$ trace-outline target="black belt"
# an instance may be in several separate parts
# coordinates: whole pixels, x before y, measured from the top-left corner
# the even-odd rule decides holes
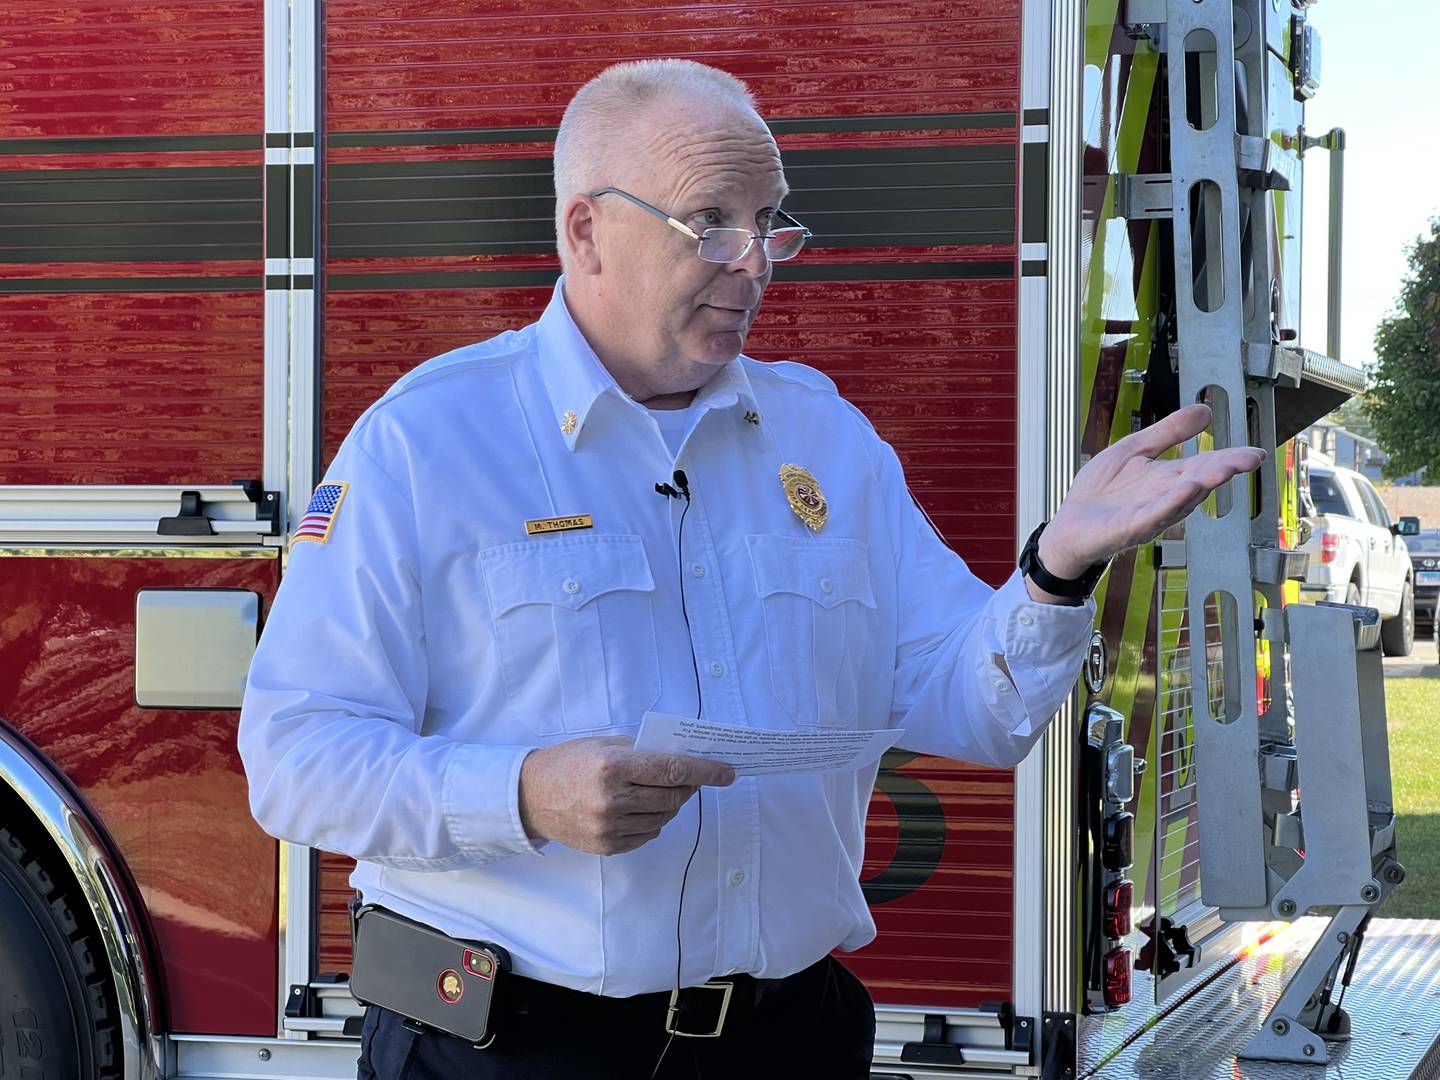
[[[503,993],[497,993],[496,1010],[509,1018],[544,1018],[556,1015],[576,1016],[578,1011],[609,1021],[629,1020],[643,1023],[650,1018],[663,1022],[665,1031],[688,1037],[719,1037],[729,1017],[741,1023],[778,987],[801,981],[828,963],[828,956],[810,967],[783,978],[764,979],[741,973],[718,977],[702,985],[622,997],[609,997],[553,984],[510,973],[505,976]]]

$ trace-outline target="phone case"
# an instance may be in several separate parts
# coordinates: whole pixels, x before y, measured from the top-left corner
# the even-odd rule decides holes
[[[381,907],[351,901],[353,957],[349,991],[361,1003],[381,1006],[436,1030],[463,1038],[477,1045],[488,1045],[495,1035],[489,1030],[493,992],[502,973],[510,969],[510,957],[504,948],[489,942],[459,940]]]

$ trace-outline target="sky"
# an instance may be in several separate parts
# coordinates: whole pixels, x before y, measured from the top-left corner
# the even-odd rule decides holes
[[[1407,268],[1405,250],[1440,212],[1440,63],[1434,47],[1440,32],[1440,8],[1430,0],[1322,0],[1309,10],[1309,19],[1322,39],[1320,87],[1306,107],[1306,132],[1317,135],[1337,126],[1346,130],[1343,251],[1341,360],[1363,367],[1374,358],[1373,335],[1379,320],[1391,312]],[[1311,150],[1305,156],[1305,195],[1302,270],[1302,345],[1322,353],[1326,347],[1326,296],[1328,181],[1327,151]]]

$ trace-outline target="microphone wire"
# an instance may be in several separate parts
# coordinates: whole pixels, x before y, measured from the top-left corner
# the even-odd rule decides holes
[[[682,614],[690,647],[697,700],[695,718],[699,720],[703,711],[703,699],[698,666],[685,597],[683,550],[683,536],[685,520],[691,505],[691,498],[687,478],[682,471],[676,470],[674,477],[679,492],[685,501],[677,532],[677,554]],[[689,871],[697,852],[703,829],[703,788],[696,790],[697,808],[697,825],[694,844],[684,869],[680,890],[676,924],[677,955],[675,985],[677,996],[681,986],[683,951],[682,926],[684,897]],[[672,1031],[651,1074],[650,1080],[655,1080],[676,1034]],[[660,485],[656,485],[662,494],[667,494]]]

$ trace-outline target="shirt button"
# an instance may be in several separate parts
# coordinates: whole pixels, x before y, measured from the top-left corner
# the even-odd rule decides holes
[[[1033,617],[1028,613],[1023,612],[1018,615],[1018,620],[1020,624],[1027,627],[1032,625],[1034,621]]]
[[[573,579],[568,579],[563,583],[563,587],[566,592],[573,595],[578,593],[581,587],[579,582]]]
[[[833,590],[833,582],[827,577],[821,579],[819,583],[821,590],[827,594],[831,593]]]
[[[741,885],[745,879],[745,874],[742,869],[736,868],[729,875],[729,881],[732,886],[737,887]]]
[[[692,564],[691,569],[692,575],[696,577],[703,577],[705,574],[705,568],[703,564],[697,562]]]
[[[709,663],[709,671],[711,675],[718,678],[724,674],[725,670],[724,664],[716,660]]]

